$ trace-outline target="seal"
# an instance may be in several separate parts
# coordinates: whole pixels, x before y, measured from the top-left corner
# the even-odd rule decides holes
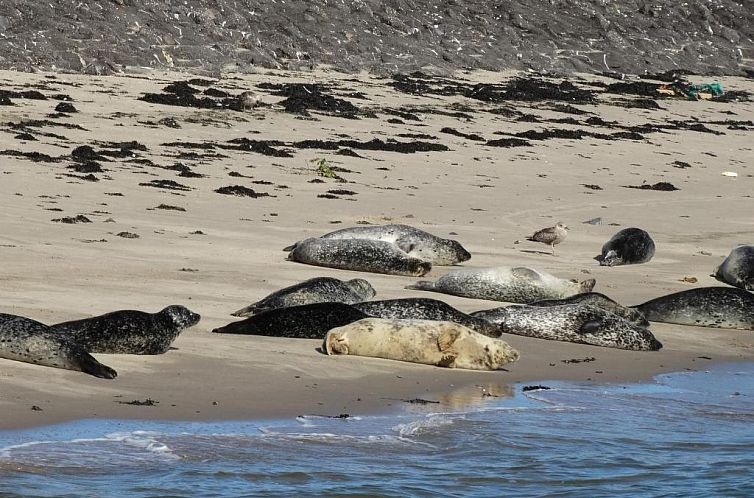
[[[435,265],[452,265],[469,260],[472,256],[460,243],[454,240],[438,237],[425,231],[404,224],[391,224],[389,225],[361,226],[341,229],[321,236],[322,239],[360,239],[379,240],[392,243],[411,256],[427,261]],[[287,251],[294,250],[298,243],[283,249]]]
[[[678,292],[653,299],[634,307],[652,321],[706,327],[754,330],[754,295],[741,289],[726,287],[703,287]]]
[[[476,312],[471,315],[489,320],[500,325],[503,333],[507,333],[536,338],[586,344],[605,347],[641,351],[657,351],[663,346],[647,328],[636,325],[608,311],[587,304],[567,304],[565,305],[544,307],[532,306],[511,306]]]
[[[118,375],[114,369],[100,363],[93,357],[79,344],[72,339],[55,332],[45,324],[20,316],[0,313],[0,358],[8,359],[33,364],[84,372],[100,378],[113,379]]]
[[[473,317],[457,309],[442,301],[424,298],[406,298],[398,299],[362,302],[352,306],[372,317],[387,319],[418,319],[454,322],[467,327],[472,330],[491,337],[499,337],[501,332],[497,326],[485,320]]]
[[[538,306],[542,307],[549,306],[558,306],[566,304],[585,304],[597,307],[610,312],[622,318],[641,326],[649,326],[649,321],[637,310],[633,308],[624,306],[620,304],[603,294],[594,292],[576,294],[563,299],[556,299],[537,301],[527,304],[530,306]]]
[[[329,331],[324,339],[323,350],[329,355],[346,354],[390,359],[453,368],[480,370],[496,370],[508,363],[518,361],[519,353],[502,340],[485,336],[456,323],[444,321],[412,320],[395,320],[375,318],[367,318]]]
[[[341,302],[347,304],[358,303],[370,299],[377,293],[368,281],[361,279],[355,279],[344,281],[329,277],[316,277],[279,290],[256,302],[231,314],[235,316],[244,317],[273,309],[323,302]]]
[[[431,270],[431,263],[409,255],[390,242],[366,239],[334,239],[310,238],[296,244],[295,248],[288,254],[288,260],[319,266],[385,274],[411,276],[422,276]]]
[[[256,335],[276,337],[322,339],[330,329],[360,320],[369,316],[347,304],[334,302],[324,302],[269,310],[213,330],[213,333]]]
[[[121,310],[90,318],[60,323],[51,326],[52,330],[62,335],[66,335],[90,352],[101,353],[150,355],[166,353],[170,345],[183,330],[198,323],[201,317],[181,305],[171,305],[154,314],[133,310]]]
[[[601,250],[601,255],[597,256],[596,258],[601,266],[615,266],[629,264],[638,264],[650,261],[654,255],[655,251],[655,243],[647,232],[638,228],[627,228],[621,230],[611,237],[603,246]]]
[[[562,279],[549,274],[525,267],[501,267],[457,270],[440,277],[436,282],[422,281],[406,287],[408,289],[427,290],[465,297],[481,299],[519,303],[526,303],[546,299],[558,299],[584,292],[591,292],[596,282],[593,278],[580,282]]]
[[[717,267],[713,276],[718,280],[738,288],[747,290],[754,291],[754,246],[750,245],[742,245],[733,249],[728,256],[719,267]]]

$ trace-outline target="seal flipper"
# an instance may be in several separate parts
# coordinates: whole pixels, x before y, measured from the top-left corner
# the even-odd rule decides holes
[[[399,249],[408,254],[416,248],[416,245],[405,240],[399,239],[397,240],[396,240],[395,244]]]
[[[743,285],[745,290],[750,291],[754,291],[754,276],[753,278],[749,278],[745,280],[744,279]]]
[[[582,324],[578,331],[579,334],[583,335],[592,334],[600,330],[603,324],[602,320],[598,319],[592,319]]]
[[[529,268],[523,267],[516,267],[511,269],[511,273],[514,277],[529,280],[536,281],[541,280],[541,275],[537,272]]]
[[[413,284],[405,287],[405,289],[418,290],[435,291],[437,290],[435,282],[429,281],[418,281]]]
[[[452,329],[443,331],[437,338],[437,343],[438,347],[441,352],[445,352],[449,351],[455,342],[460,336],[460,330],[456,329]]]
[[[80,359],[80,365],[81,371],[99,378],[109,379],[113,379],[117,377],[117,372],[113,369],[101,363],[87,353],[83,353]]]
[[[267,310],[270,308],[259,308],[256,304],[252,304],[248,306],[231,313],[231,316],[243,317],[247,317]]]
[[[282,249],[286,252],[290,252],[292,251],[296,248],[299,243],[300,242],[297,242],[293,244]]]

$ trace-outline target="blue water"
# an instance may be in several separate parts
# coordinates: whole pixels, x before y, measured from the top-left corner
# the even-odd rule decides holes
[[[754,364],[728,364],[706,371],[661,375],[651,383],[635,385],[601,385],[559,382],[542,383],[551,389],[525,392],[519,384],[506,396],[488,396],[481,402],[458,409],[443,405],[406,405],[406,411],[395,415],[336,419],[312,416],[280,421],[203,423],[88,420],[29,430],[0,432],[0,497],[126,497],[358,496],[574,496],[754,496]]]

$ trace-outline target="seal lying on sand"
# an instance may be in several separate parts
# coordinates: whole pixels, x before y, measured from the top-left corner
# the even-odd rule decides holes
[[[353,307],[373,317],[387,319],[417,319],[443,321],[449,321],[463,325],[475,331],[491,337],[499,337],[501,332],[497,326],[485,320],[473,317],[454,308],[445,302],[433,299],[421,298],[407,298],[403,299],[397,299],[365,302],[354,304]]]
[[[276,337],[301,338],[322,339],[329,330],[368,317],[368,315],[346,304],[334,302],[324,302],[284,308],[274,309],[254,315],[244,320],[230,323],[224,327],[216,328],[211,332],[218,333],[257,335]]]
[[[431,270],[431,263],[410,256],[392,243],[378,240],[360,239],[332,239],[310,238],[296,244],[295,248],[288,254],[288,260],[319,266],[394,275],[422,276]]]
[[[623,306],[602,293],[591,292],[578,294],[562,299],[557,299],[545,300],[528,303],[529,306],[558,306],[566,304],[587,304],[610,312],[633,323],[643,326],[649,326],[649,322],[640,312],[633,308]]]
[[[344,281],[329,277],[316,277],[288,287],[281,289],[250,305],[233,313],[233,316],[245,317],[268,310],[321,302],[341,302],[347,304],[352,304],[371,299],[376,293],[373,287],[364,279],[355,279]]]
[[[354,227],[341,229],[321,236],[320,239],[362,239],[379,240],[392,243],[411,256],[427,261],[435,265],[451,265],[471,259],[471,254],[462,247],[460,243],[454,240],[441,238],[419,229],[404,224],[390,224],[392,225]],[[283,249],[287,251],[294,250],[300,242]]]
[[[100,378],[113,379],[118,375],[115,370],[100,363],[94,358],[80,345],[70,338],[55,332],[48,326],[27,318],[8,314],[0,314],[0,358],[70,370],[81,371]]]
[[[420,281],[405,288],[410,289],[427,290],[465,297],[519,303],[526,303],[546,299],[558,299],[584,292],[590,292],[596,283],[594,279],[590,279],[580,282],[558,278],[552,275],[525,267],[502,267],[457,270],[440,277],[436,282]]]
[[[705,287],[682,291],[653,299],[635,307],[650,321],[707,327],[754,330],[754,295],[741,289],[726,287]]]
[[[56,332],[69,337],[88,351],[96,353],[133,354],[153,355],[165,353],[176,338],[183,330],[198,323],[201,317],[182,306],[172,305],[155,314],[132,310],[121,310],[90,318],[60,323],[49,327]]]
[[[713,276],[718,280],[733,286],[750,291],[754,291],[754,246],[750,245],[744,245],[734,248],[728,256],[716,270]]]
[[[328,354],[346,354],[382,358],[454,368],[481,370],[495,370],[510,362],[518,360],[520,354],[500,339],[487,337],[456,323],[443,321],[411,320],[394,320],[375,318],[367,318],[329,331],[324,339],[323,350]]]
[[[500,325],[503,332],[523,336],[639,351],[657,351],[663,346],[648,329],[634,324],[605,310],[585,304],[568,304],[557,306],[546,307],[524,306],[511,306],[476,312],[471,315],[489,320]]]
[[[601,255],[596,258],[599,262],[601,266],[616,266],[620,265],[645,263],[651,260],[655,252],[655,243],[647,232],[638,228],[626,228],[618,232],[607,242],[602,246]]]

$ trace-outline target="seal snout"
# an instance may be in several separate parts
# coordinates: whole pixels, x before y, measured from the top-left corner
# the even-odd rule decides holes
[[[416,265],[416,268],[413,274],[413,276],[415,276],[420,277],[425,275],[429,272],[431,271],[432,265],[430,262],[421,262]]]
[[[663,344],[658,340],[654,337],[652,336],[649,340],[649,346],[648,350],[652,351],[656,351],[660,350],[663,346]]]
[[[458,242],[454,240],[450,240],[450,244],[456,255],[457,262],[462,262],[467,261],[471,259],[471,254]]]

